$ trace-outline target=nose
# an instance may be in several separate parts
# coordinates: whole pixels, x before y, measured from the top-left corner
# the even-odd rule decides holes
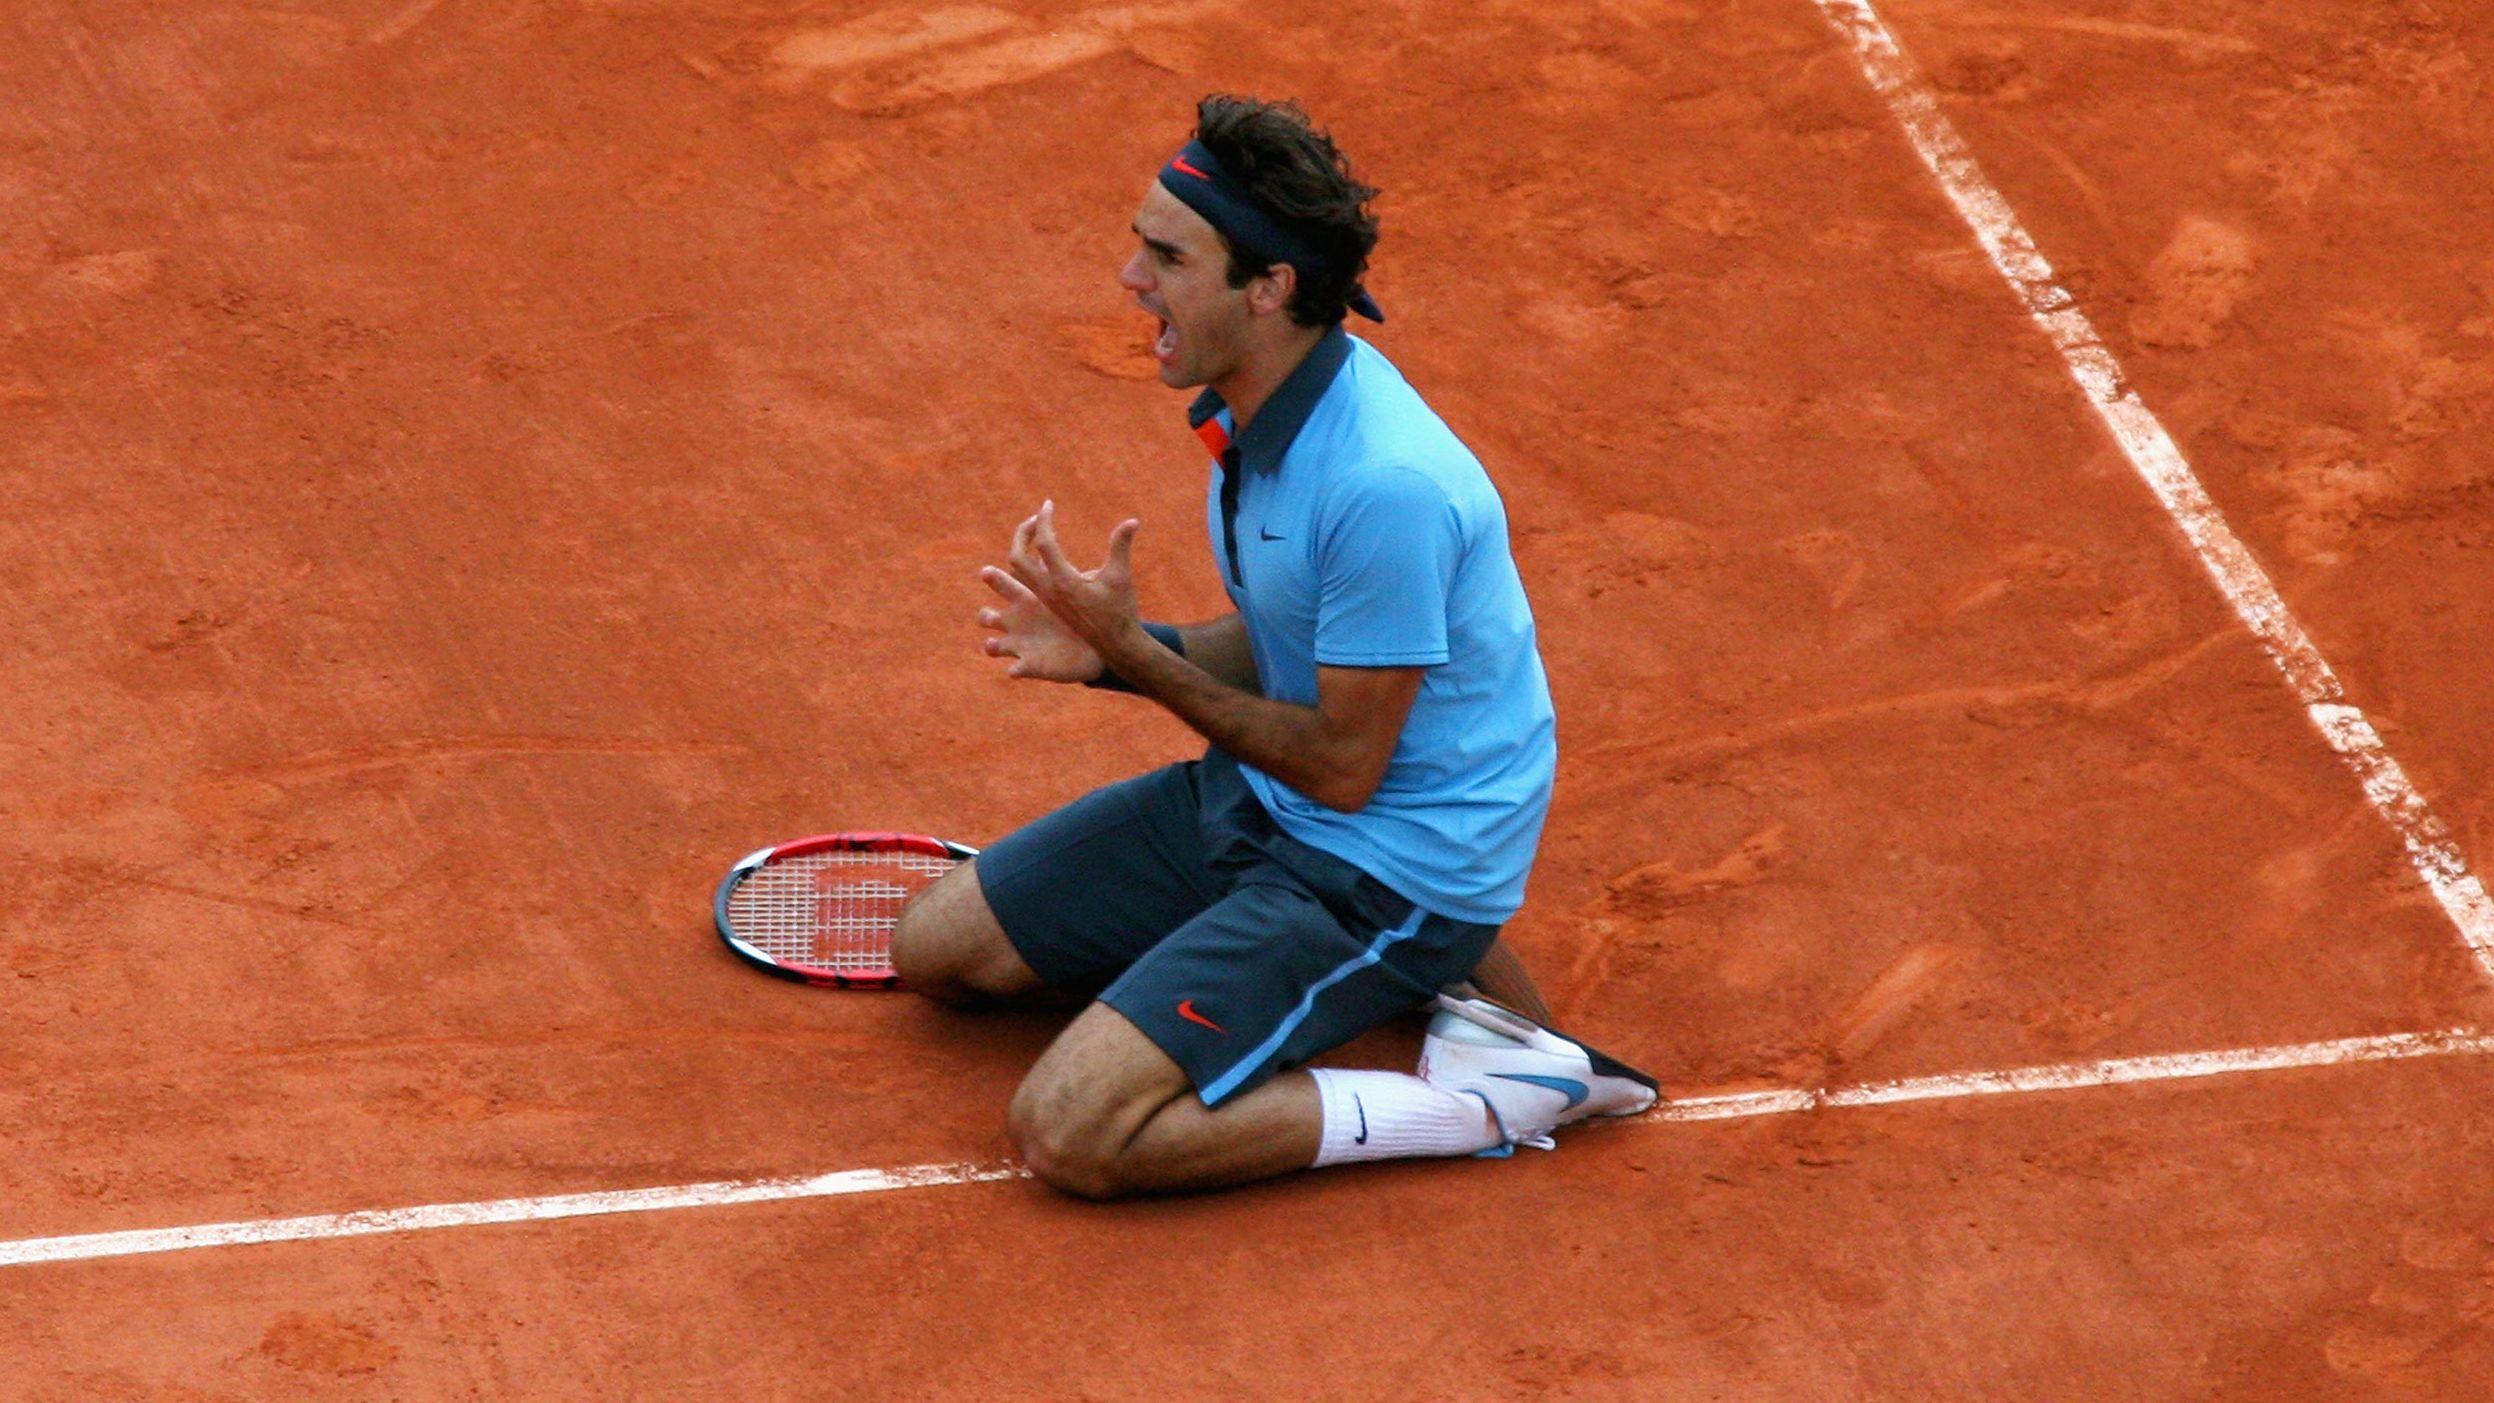
[[[1136,249],[1119,273],[1119,283],[1128,290],[1139,293],[1147,291],[1153,286],[1145,250]]]

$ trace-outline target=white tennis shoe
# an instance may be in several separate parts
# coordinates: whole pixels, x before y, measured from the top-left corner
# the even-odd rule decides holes
[[[1440,995],[1424,1041],[1417,1075],[1442,1089],[1475,1096],[1485,1103],[1502,1142],[1478,1153],[1485,1157],[1506,1157],[1518,1144],[1553,1150],[1552,1130],[1591,1116],[1624,1117],[1648,1110],[1660,1097],[1653,1079],[1587,1046],[1485,1000]]]

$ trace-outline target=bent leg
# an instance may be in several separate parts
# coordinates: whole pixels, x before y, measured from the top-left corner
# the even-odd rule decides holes
[[[894,935],[894,963],[905,985],[940,1003],[1076,1002],[1107,985],[1161,938],[1197,914],[1218,892],[1200,849],[1193,764],[1170,766],[1095,791],[1005,836],[919,894],[904,911]]]
[[[1114,1007],[1095,1003],[1046,1054],[1014,1098],[1008,1124],[1026,1161],[1043,1181],[1078,1196],[1102,1200],[1127,1194],[1226,1187],[1318,1166],[1410,1157],[1472,1155],[1503,1146],[1504,1131],[1481,1098],[1449,1090],[1407,1074],[1382,1071],[1285,1071],[1211,1109],[1193,1091],[1183,1070]]]
[[[1312,1166],[1321,1141],[1323,1110],[1315,1085],[1306,1072],[1283,1073],[1211,1110],[1198,1098],[1185,1071],[1121,1012],[1096,1002],[1077,1018],[1040,1059],[1013,1098],[1007,1124],[1026,1162],[1041,1179],[1069,1193],[1098,1200],[1133,1193],[1222,1187],[1270,1177]]]
[[[1044,1054],[1014,1098],[1008,1124],[1027,1161],[1045,1181],[1084,1197],[1227,1186],[1314,1166],[1328,1142],[1328,1100],[1315,1077],[1290,1069],[1415,1006],[1442,984],[1475,967],[1493,932],[1406,909],[1393,927],[1350,926],[1293,871],[1269,864],[1136,961]],[[1470,1153],[1488,1143],[1488,1117],[1476,1103],[1397,1074],[1371,1073],[1408,1083],[1408,1096],[1346,1102],[1340,1110],[1393,1123],[1376,1149],[1401,1154]],[[1413,1101],[1424,1124],[1416,1128],[1390,1102]],[[1365,1123],[1337,1138],[1369,1142]]]
[[[1046,985],[1020,956],[993,913],[984,894],[972,859],[958,866],[913,898],[903,911],[893,933],[893,963],[905,987],[941,1004],[960,1006],[1025,999],[1043,992]]]

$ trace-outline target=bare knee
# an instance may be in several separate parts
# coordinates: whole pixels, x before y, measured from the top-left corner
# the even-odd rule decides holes
[[[1126,1018],[1105,1004],[1094,1003],[1059,1036],[1016,1090],[1007,1112],[1007,1128],[1022,1158],[1037,1177],[1064,1192],[1088,1199],[1104,1199],[1173,1186],[1140,1148],[1146,1130],[1177,1098],[1193,1096],[1186,1074]]]
[[[1094,1201],[1114,1198],[1123,1190],[1116,1173],[1115,1154],[1104,1151],[1094,1128],[1081,1124],[1058,1111],[1044,1109],[1031,1081],[1026,1081],[1013,1098],[1007,1114],[1007,1126],[1020,1157],[1037,1178],[1064,1192]]]
[[[1005,1113],[1005,1127],[1013,1136],[1013,1146],[1043,1185],[1082,1200],[1105,1201],[1166,1188],[1135,1151],[1136,1130],[1156,1112],[1133,1104],[1116,1104],[1057,1093],[1032,1076],[1015,1093]]]

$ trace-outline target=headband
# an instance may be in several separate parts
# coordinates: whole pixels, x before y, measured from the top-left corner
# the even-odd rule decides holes
[[[1229,174],[1201,141],[1189,141],[1161,171],[1158,182],[1225,236],[1235,248],[1253,250],[1257,255],[1302,269],[1330,269],[1337,265],[1307,238],[1259,204],[1245,185]],[[1354,284],[1347,299],[1349,310],[1382,324],[1385,316],[1372,296],[1361,286]]]

